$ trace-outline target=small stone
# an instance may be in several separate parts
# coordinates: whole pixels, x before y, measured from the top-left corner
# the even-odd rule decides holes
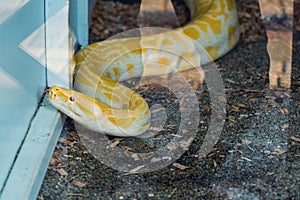
[[[271,154],[271,151],[267,150],[265,150],[264,153],[267,154]]]
[[[205,123],[202,119],[199,123],[201,125],[205,125]]]
[[[283,103],[283,99],[279,97],[275,99],[275,102],[278,103]]]
[[[183,129],[182,132],[184,134],[188,132],[188,130],[187,129]]]
[[[154,197],[154,194],[153,193],[149,193],[148,196],[149,197]]]

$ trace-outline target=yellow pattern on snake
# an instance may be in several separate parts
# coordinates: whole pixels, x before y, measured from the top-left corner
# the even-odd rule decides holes
[[[145,100],[137,93],[118,82],[135,77],[148,76],[170,73],[176,71],[182,71],[209,62],[218,58],[225,54],[233,48],[239,39],[239,35],[236,6],[234,0],[185,0],[186,5],[190,9],[191,17],[191,21],[186,25],[178,29],[144,37],[121,38],[108,40],[92,44],[80,50],[75,57],[76,62],[74,87],[76,91],[66,89],[56,86],[52,86],[49,91],[49,98],[51,103],[62,112],[73,119],[80,124],[91,130],[115,136],[136,136],[141,134],[149,128],[150,122],[150,113],[149,108]],[[198,54],[201,45],[207,51],[211,60],[204,56]]]

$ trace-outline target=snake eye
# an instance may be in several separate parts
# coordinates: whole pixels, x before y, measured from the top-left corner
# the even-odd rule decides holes
[[[69,100],[73,102],[74,100],[75,102],[75,98],[72,96],[70,96]]]

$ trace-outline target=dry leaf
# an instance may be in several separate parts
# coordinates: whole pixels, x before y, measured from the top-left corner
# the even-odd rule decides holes
[[[64,138],[59,138],[58,142],[63,143],[61,144],[66,144],[67,142],[68,141]]]
[[[122,150],[123,149],[126,151],[134,152],[134,149],[128,146],[122,146]]]
[[[53,165],[51,166],[56,165],[57,161],[57,159],[53,158],[51,158],[50,161],[50,165]]]
[[[288,114],[288,112],[289,112],[287,108],[283,108],[283,109],[278,110],[278,113],[282,115]]]
[[[41,195],[36,198],[39,200],[44,200],[44,199],[43,195]]]
[[[178,163],[173,163],[172,165],[177,168],[183,170],[184,170],[190,167],[186,166],[185,166]]]
[[[72,184],[76,186],[81,188],[86,186],[86,184],[82,182],[76,180],[72,180],[71,184]]]
[[[243,157],[240,158],[249,162],[252,162],[252,160],[246,157],[241,156]]]
[[[84,194],[79,194],[71,193],[67,193],[66,196],[69,197],[78,197],[87,198],[88,196]]]
[[[113,148],[117,146],[120,142],[120,141],[121,140],[117,139],[115,140],[110,144],[106,147],[106,149]]]
[[[83,153],[83,155],[87,155],[91,153],[87,150],[84,150]]]
[[[231,83],[236,84],[236,82],[230,79],[225,79],[225,81]]]
[[[208,105],[204,105],[203,108],[204,111],[209,111],[210,110],[210,106]]]
[[[136,173],[141,169],[145,166],[144,165],[140,165],[142,166],[139,166],[129,171],[131,172],[128,173]]]
[[[248,109],[250,108],[245,105],[245,104],[233,102],[228,102],[230,105],[235,106],[240,108],[244,108]]]
[[[217,167],[217,163],[214,159],[213,161],[213,164],[215,168]]]
[[[276,150],[270,154],[276,155],[279,155],[284,153],[287,151],[282,149],[276,148],[278,149],[274,149]]]
[[[290,126],[288,125],[290,124],[287,123],[283,124],[284,129],[285,128],[288,128]]]
[[[300,142],[300,138],[294,137],[296,136],[291,136],[290,139],[297,142]]]
[[[228,118],[232,123],[236,124],[237,122],[233,116],[228,116]]]
[[[73,155],[63,154],[62,156],[66,157],[67,158],[73,158],[74,156]]]
[[[61,168],[57,170],[60,175],[62,176],[66,176],[69,174],[62,168]]]

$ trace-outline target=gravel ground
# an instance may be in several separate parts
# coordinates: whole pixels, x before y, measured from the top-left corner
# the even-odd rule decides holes
[[[210,88],[207,83],[198,88],[197,97],[199,102],[200,120],[197,130],[197,134],[186,152],[172,164],[155,171],[144,173],[136,173],[140,168],[133,168],[132,173],[124,173],[114,169],[102,163],[92,155],[93,149],[89,149],[84,137],[79,137],[72,121],[67,119],[65,126],[52,158],[39,194],[38,199],[209,199],[300,199],[300,129],[299,125],[300,117],[300,73],[299,69],[300,59],[297,53],[300,49],[299,16],[295,15],[294,38],[294,46],[292,87],[289,93],[268,90],[268,73],[269,61],[266,49],[266,39],[259,15],[257,2],[252,0],[238,1],[239,15],[242,33],[241,41],[230,53],[215,62],[219,70],[225,85],[226,97],[226,118],[222,132],[212,150],[204,157],[198,154],[210,124],[213,119],[209,117],[213,112],[210,99]],[[179,108],[179,102],[174,94],[166,88],[156,85],[150,85],[138,90],[147,100],[150,105],[161,104],[166,108],[167,122],[160,135],[156,136],[152,139],[121,139],[110,137],[113,144],[128,152],[150,152],[177,138],[174,134],[178,129],[179,123],[182,117]],[[115,5],[129,11],[127,22],[119,22],[123,27],[121,31],[132,28],[130,24],[137,24],[132,20],[138,13],[134,14],[129,8],[137,6],[106,1],[98,4],[103,10],[105,5]],[[106,31],[107,35],[97,35],[94,30],[90,41],[101,40],[114,34],[121,27],[113,26],[117,29]],[[179,10],[186,9],[178,2]],[[189,18],[181,17],[182,23]],[[104,15],[113,21],[115,18]],[[91,29],[95,28],[95,24],[91,24]],[[180,15],[186,15],[183,10]],[[99,33],[104,31],[99,28]],[[295,8],[299,8],[298,2]]]

